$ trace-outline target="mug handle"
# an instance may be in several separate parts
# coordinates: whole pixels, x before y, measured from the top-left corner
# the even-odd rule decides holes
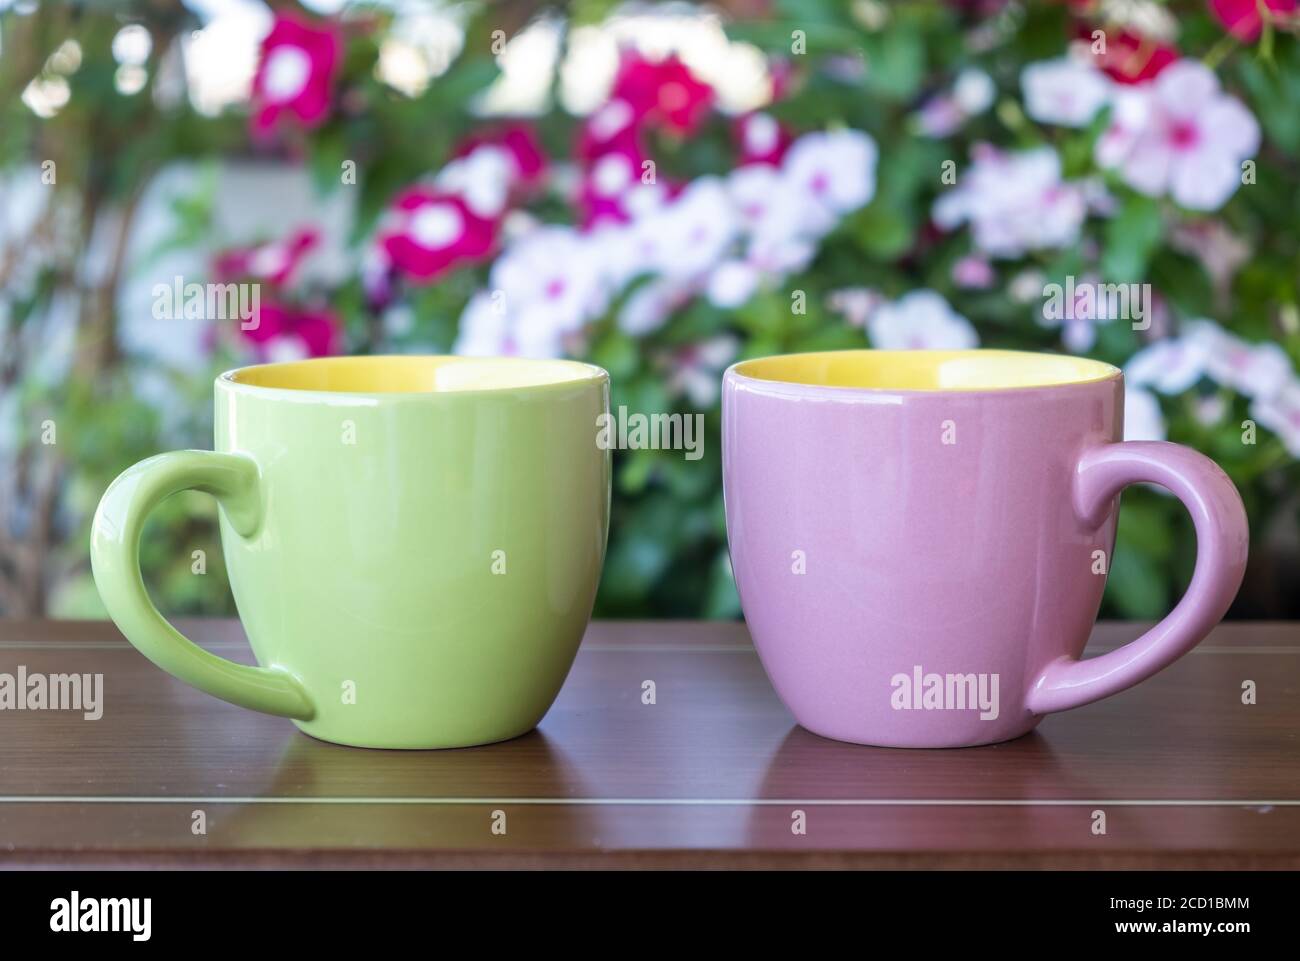
[[[314,705],[300,680],[281,667],[262,668],[238,664],[206,651],[187,639],[163,618],[147,594],[139,566],[139,546],[145,519],[153,508],[171,494],[191,488],[216,496],[233,528],[242,536],[251,536],[260,521],[257,465],[245,456],[189,449],[154,456],[127,469],[112,483],[100,501],[92,526],[91,557],[93,575],[110,616],[125,637],[155,665],[198,689],[239,706],[299,720],[309,720],[316,714]]]
[[[1077,516],[1087,525],[1098,529],[1111,513],[1116,495],[1127,485],[1146,482],[1163,486],[1180,499],[1192,516],[1197,538],[1197,554],[1192,579],[1185,595],[1166,617],[1139,638],[1109,653],[1086,659],[1062,657],[1049,664],[1031,684],[1026,707],[1036,715],[1076,708],[1124,690],[1154,675],[1197,645],[1224,616],[1242,581],[1248,553],[1248,521],[1239,493],[1218,464],[1192,449],[1166,442],[1128,441],[1091,448],[1081,456],[1074,479],[1073,498]]]

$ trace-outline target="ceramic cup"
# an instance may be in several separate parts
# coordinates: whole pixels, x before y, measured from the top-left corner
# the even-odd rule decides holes
[[[216,379],[215,451],[179,451],[150,458],[124,471],[104,495],[94,520],[91,548],[95,579],[110,615],[128,639],[158,666],[201,690],[238,705],[291,718],[306,734],[343,744],[396,748],[457,747],[503,740],[533,729],[551,705],[567,675],[592,609],[606,542],[610,485],[609,453],[596,444],[597,417],[608,410],[608,376],[600,368],[569,361],[440,357],[346,357],[266,365],[227,372]],[[142,528],[149,511],[165,497],[187,488],[211,493],[218,501],[224,559],[241,619],[260,667],[235,664],[196,647],[163,619],[146,594],[138,563]]]
[[[881,746],[946,747],[993,743],[1026,734],[1048,713],[1073,708],[1121,691],[1153,675],[1195,646],[1223,616],[1240,584],[1247,556],[1247,523],[1240,497],[1222,469],[1190,449],[1165,442],[1123,442],[1123,379],[1118,368],[1081,358],[1000,351],[849,351],[770,357],[737,363],[723,377],[724,501],[733,569],[753,641],[777,692],[802,726],[830,738]],[[1182,501],[1193,517],[1199,550],[1188,593],[1162,622],[1119,650],[1080,660],[1102,597],[1115,539],[1118,493],[1135,482],[1161,485]]]

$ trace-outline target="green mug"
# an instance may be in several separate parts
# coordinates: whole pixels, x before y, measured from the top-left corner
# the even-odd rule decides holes
[[[455,748],[513,738],[534,728],[551,705],[570,669],[593,605],[608,534],[610,454],[597,443],[598,417],[608,412],[609,376],[600,368],[572,361],[408,356],[329,358],[249,367],[223,374],[216,380],[215,451],[177,451],[148,459],[126,470],[106,491],[94,519],[90,552],[95,579],[109,614],[130,642],[158,666],[199,689],[240,706],[287,717],[313,737],[348,745],[391,748]],[[225,562],[240,616],[260,666],[240,665],[214,655],[180,635],[150,602],[139,567],[139,543],[146,516],[165,496],[190,488],[217,498]]]

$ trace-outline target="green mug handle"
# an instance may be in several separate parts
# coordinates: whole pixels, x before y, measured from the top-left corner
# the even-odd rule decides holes
[[[316,708],[301,682],[284,668],[246,666],[227,660],[198,647],[166,621],[149,598],[139,567],[139,546],[145,519],[153,508],[171,494],[192,488],[215,496],[235,531],[246,538],[255,532],[260,520],[257,465],[245,456],[207,451],[188,450],[166,453],[142,461],[124,471],[109,487],[96,510],[91,537],[91,561],[95,581],[110,616],[127,639],[157,666],[198,689],[236,705],[280,716],[310,721]]]

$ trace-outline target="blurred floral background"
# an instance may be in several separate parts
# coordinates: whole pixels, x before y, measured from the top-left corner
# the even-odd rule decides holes
[[[721,506],[718,401],[720,371],[743,356],[816,349],[987,346],[1080,353],[1125,367],[1127,436],[1185,442],[1218,460],[1241,488],[1252,520],[1252,561],[1234,616],[1300,616],[1300,14],[1295,0],[880,3],[869,0],[735,0],[711,4],[345,2],[0,0],[0,612],[10,616],[103,616],[86,561],[90,514],[110,479],[134,461],[169,448],[211,446],[211,380],[220,370],[254,361],[340,353],[441,352],[582,357],[610,370],[616,408],[705,414],[706,456],[690,461],[679,451],[617,451],[609,556],[596,610],[600,616],[738,616]],[[1145,619],[1163,614],[1186,586],[1195,554],[1190,522],[1174,499],[1145,487],[1126,492],[1104,614]],[[168,613],[232,613],[211,501],[181,494],[156,512],[144,539],[145,580]],[[176,297],[189,284],[257,284],[256,323],[219,316]],[[1149,296],[1139,324],[1086,294],[1104,284],[1140,284]]]

